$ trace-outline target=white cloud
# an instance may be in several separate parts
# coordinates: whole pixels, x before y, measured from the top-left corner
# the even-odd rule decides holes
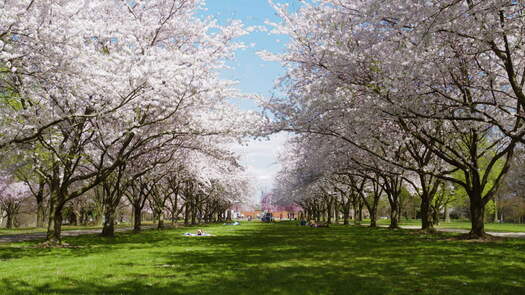
[[[236,145],[231,148],[241,156],[241,160],[246,168],[248,173],[253,176],[253,181],[259,195],[261,191],[267,192],[272,189],[275,177],[280,168],[278,157],[281,152],[284,151],[285,142],[292,136],[288,133],[281,132],[281,133],[271,135],[268,139],[261,139],[251,140],[245,145]]]

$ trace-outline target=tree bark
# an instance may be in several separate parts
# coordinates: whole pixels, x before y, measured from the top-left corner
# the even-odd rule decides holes
[[[46,212],[45,208],[44,201],[43,199],[37,199],[37,208],[36,227],[39,228],[44,228],[45,224]]]
[[[343,224],[345,225],[349,225],[349,214],[350,213],[346,212],[344,213],[343,214]]]
[[[189,225],[190,206],[188,199],[186,199],[185,202],[184,207],[185,205],[184,216],[184,223],[185,225]]]
[[[484,206],[483,206],[481,201],[477,202],[478,201],[473,201],[471,197],[470,211],[471,219],[471,226],[470,237],[473,238],[483,238],[486,236],[484,228]]]
[[[157,229],[160,230],[164,228],[164,219],[163,214],[160,210],[160,212],[157,212]]]
[[[73,226],[74,225],[76,226],[80,224],[80,213],[78,211],[74,210],[73,213],[74,218],[73,222]]]
[[[14,215],[10,213],[8,213],[6,217],[7,218],[6,221],[6,228],[8,229],[12,229],[14,226]]]
[[[331,224],[332,222],[332,202],[330,201],[328,202],[327,203],[327,217],[326,222],[327,224]]]
[[[439,210],[438,208],[432,207],[432,218],[433,222],[435,225],[439,225],[440,223],[440,217]]]
[[[60,244],[61,242],[61,236],[62,216],[62,210],[61,206],[56,206],[55,208],[54,203],[50,208],[47,236],[47,241],[52,244]]]
[[[358,209],[359,207],[358,216],[358,220],[360,224],[363,220],[363,204],[362,202],[358,202]]]
[[[423,196],[421,196],[421,204],[420,208],[421,210],[422,230],[426,230],[430,231],[434,229],[434,225],[432,220],[431,207],[430,201],[427,197]]]
[[[343,224],[345,225],[349,225],[350,209],[350,205],[349,207],[350,202],[348,202],[348,203],[342,206],[343,212]]]
[[[111,206],[106,206],[106,209],[104,215],[104,222],[102,232],[101,236],[105,237],[114,237],[114,228],[115,222],[116,212],[115,208],[111,208]]]
[[[377,204],[375,204],[370,208],[369,212],[370,216],[370,227],[374,227],[373,228],[377,227]]]
[[[191,218],[191,225],[196,225],[197,209],[195,202],[192,203]]]
[[[61,229],[63,217],[62,214],[62,210],[65,203],[66,197],[56,188],[55,190],[51,190],[49,206],[49,210],[47,234],[47,242],[51,244],[61,244]]]
[[[390,209],[390,223],[389,228],[393,229],[398,228],[399,228],[399,215],[398,217],[399,209],[398,211],[399,204],[395,201],[390,202],[390,204],[391,208]]]
[[[142,211],[140,207],[141,206],[133,206],[133,219],[134,223],[133,232],[137,233],[141,231],[142,215]]]

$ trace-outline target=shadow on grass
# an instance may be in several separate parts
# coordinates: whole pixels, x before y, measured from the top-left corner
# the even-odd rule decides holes
[[[44,240],[38,240],[26,242],[7,244],[0,244],[0,261],[6,261],[21,258],[26,258],[47,256],[55,256],[59,254],[62,257],[84,257],[92,254],[103,253],[109,254],[114,250],[121,250],[123,246],[128,249],[138,248],[142,248],[146,245],[150,244],[159,243],[166,241],[166,237],[160,231],[154,230],[147,230],[136,234],[132,233],[118,233],[112,238],[103,237],[98,234],[87,234],[74,237],[64,237],[63,241],[71,245],[71,247],[59,248],[40,248],[39,245]]]
[[[128,255],[127,259],[112,262],[109,266],[113,271],[97,278],[67,272],[58,277],[33,281],[26,278],[12,278],[0,280],[0,289],[7,290],[6,294],[249,294],[267,293],[274,294],[525,294],[525,283],[522,276],[525,271],[525,242],[512,240],[504,242],[478,244],[444,240],[445,235],[426,235],[403,230],[374,229],[359,227],[336,226],[329,228],[315,228],[301,227],[286,223],[270,224],[250,224],[237,227],[212,226],[206,229],[217,234],[212,237],[194,238],[180,236],[187,228],[162,232],[148,231],[137,235],[129,234],[120,234],[113,240],[87,236],[71,238],[71,242],[83,248],[73,249],[29,249],[27,253],[13,248],[10,259],[47,255],[51,258],[60,255],[61,259],[88,256],[102,253],[108,256]],[[147,256],[141,257],[133,256],[140,251],[147,251]],[[86,272],[91,271],[86,264]]]

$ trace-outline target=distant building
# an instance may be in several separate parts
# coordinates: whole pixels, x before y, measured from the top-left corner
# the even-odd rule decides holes
[[[294,204],[286,205],[287,206],[280,205],[276,205],[274,197],[272,193],[268,193],[262,195],[260,204],[253,205],[244,203],[235,203],[229,208],[232,218],[246,218],[250,217],[253,219],[262,218],[263,213],[270,212],[273,216],[275,220],[286,219],[293,219],[298,217],[300,211],[302,211],[301,207]]]
[[[286,206],[276,204],[272,193],[268,193],[263,195],[261,199],[261,210],[264,212],[271,212],[275,220],[284,219],[293,219],[297,217],[299,212],[302,211],[300,207],[295,204],[286,205]]]

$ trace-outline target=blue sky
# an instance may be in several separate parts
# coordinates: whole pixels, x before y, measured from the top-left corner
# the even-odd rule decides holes
[[[267,62],[260,59],[256,53],[262,50],[267,50],[273,52],[280,52],[285,48],[286,36],[271,35],[266,32],[254,32],[239,39],[246,44],[250,48],[238,51],[235,60],[229,63],[231,70],[223,72],[223,77],[229,79],[240,81],[239,88],[246,93],[254,93],[262,95],[270,95],[273,89],[275,79],[282,75],[283,71],[279,64],[274,62]],[[270,5],[267,0],[207,0],[206,6],[208,10],[204,13],[215,17],[220,23],[225,25],[230,21],[235,19],[240,20],[247,26],[263,26],[266,20],[273,22],[279,22],[279,19]],[[297,2],[297,0],[281,0],[280,3],[286,2],[291,3]],[[251,47],[252,43],[256,46]]]
[[[264,50],[275,52],[282,52],[285,48],[286,36],[271,35],[266,32],[254,32],[238,40],[248,45],[254,44],[254,46],[237,52],[236,59],[228,64],[232,68],[223,72],[222,76],[227,79],[239,81],[239,89],[245,93],[269,96],[274,92],[274,81],[285,73],[279,63],[264,61],[257,56],[257,52]],[[244,163],[248,171],[253,177],[257,193],[253,198],[255,201],[262,191],[270,191],[273,183],[273,178],[280,167],[278,163],[277,156],[282,149],[287,138],[288,134],[271,135],[270,140],[252,140],[245,146],[237,146],[233,149],[241,154]],[[240,20],[247,26],[263,26],[266,20],[273,22],[280,22],[267,0],[207,0],[207,10],[203,14],[213,16],[222,24],[226,24],[231,20],[236,19]],[[257,107],[253,102],[244,101],[239,104],[244,109],[252,109],[256,111]],[[279,3],[288,2],[292,8],[298,6],[299,0],[278,0]]]

